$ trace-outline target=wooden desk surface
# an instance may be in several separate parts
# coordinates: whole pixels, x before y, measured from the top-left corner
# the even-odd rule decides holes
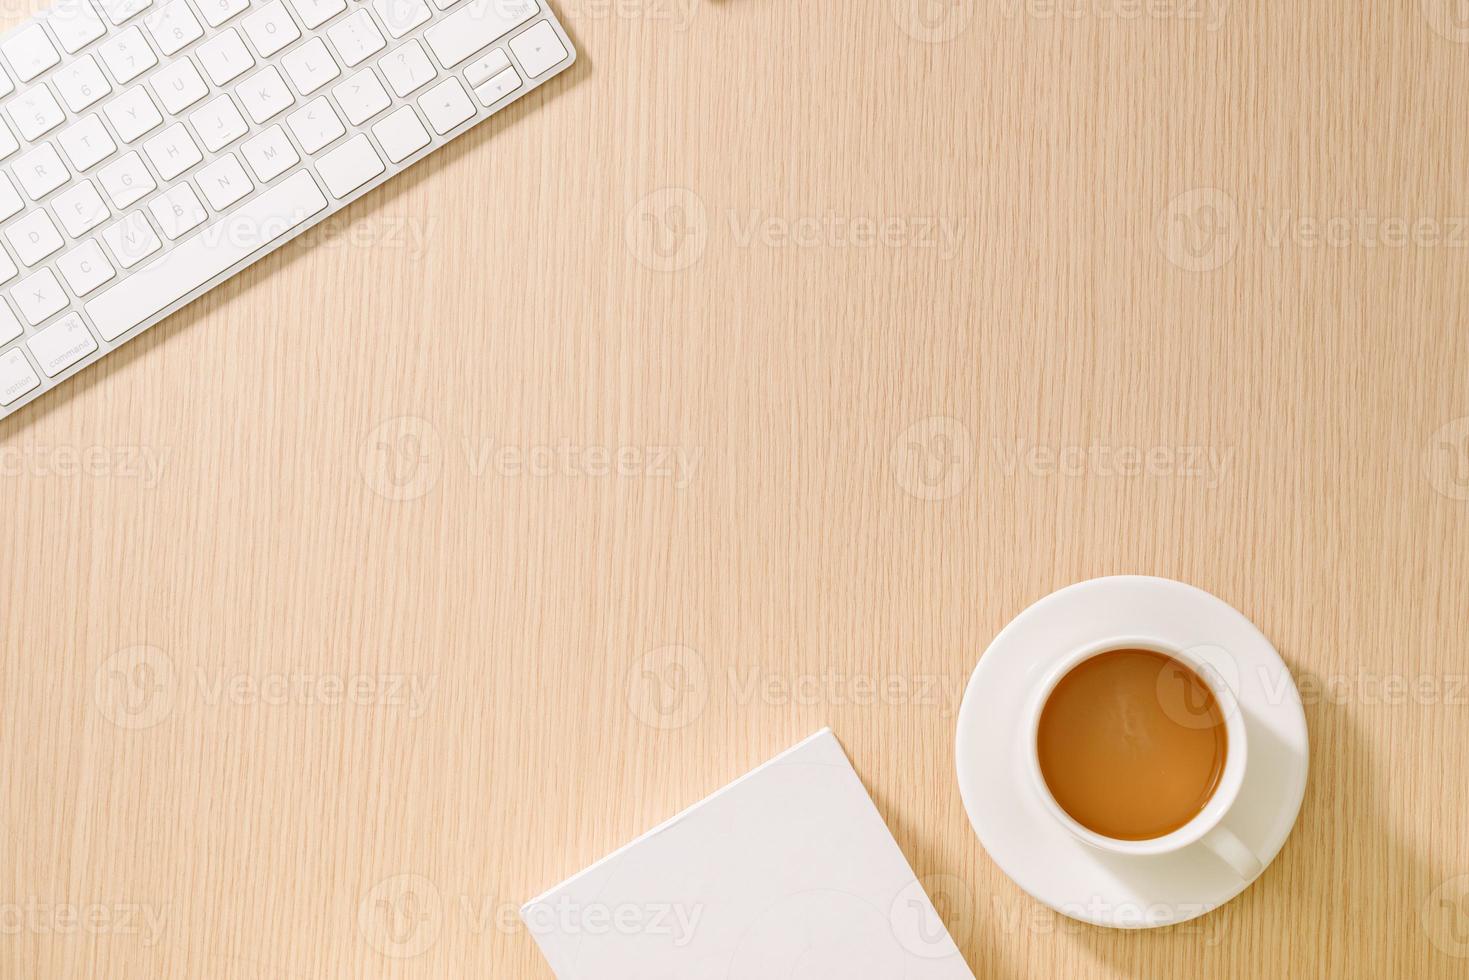
[[[744,0],[574,0],[559,7],[583,54],[575,70],[0,426],[4,519],[0,745],[0,966],[25,978],[548,977],[516,906],[819,727],[831,724],[980,977],[1453,977],[1469,971],[1469,347],[1464,270],[1469,258],[1469,47],[1447,0],[1375,4],[1079,0],[1058,13],[1042,0],[782,4]],[[1305,684],[1314,765],[1299,825],[1278,860],[1244,896],[1192,926],[1135,935],[1082,927],[1039,908],[994,866],[970,832],[953,779],[951,743],[960,689],[989,639],[1030,601],[1078,579],[1131,571],[1179,578],[1215,592],[1258,622]]]

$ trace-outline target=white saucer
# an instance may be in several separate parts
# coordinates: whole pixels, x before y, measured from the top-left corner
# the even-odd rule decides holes
[[[1140,928],[1171,925],[1197,917],[1232,899],[1250,884],[1200,843],[1168,855],[1137,857],[1107,853],[1077,841],[1044,807],[1026,768],[1026,712],[1030,694],[1059,660],[1084,645],[1143,631],[1203,654],[1234,690],[1248,726],[1249,763],[1240,795],[1224,822],[1268,867],[1286,840],[1300,811],[1308,770],[1308,734],[1299,695],[1286,665],[1268,640],[1243,615],[1212,594],[1169,579],[1121,575],[1083,582],[1054,593],[1029,607],[1004,628],[983,655],[968,684],[958,718],[956,762],[961,795],[972,824],[986,851],[1009,877],[1039,901],[1071,917],[1102,926]]]

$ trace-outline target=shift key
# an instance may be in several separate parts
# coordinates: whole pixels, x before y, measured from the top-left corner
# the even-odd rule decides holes
[[[452,68],[522,24],[535,17],[540,10],[536,0],[474,0],[439,22],[425,32],[424,37],[444,68]]]

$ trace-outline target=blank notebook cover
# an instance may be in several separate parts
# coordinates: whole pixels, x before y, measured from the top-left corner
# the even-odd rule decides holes
[[[823,730],[525,906],[520,913],[560,980],[975,980],[834,736]]]

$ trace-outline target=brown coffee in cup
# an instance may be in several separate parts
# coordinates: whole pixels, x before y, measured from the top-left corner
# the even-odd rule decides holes
[[[1086,829],[1109,838],[1130,841],[1160,838],[1184,826],[1204,809],[1217,788],[1228,752],[1227,725],[1212,690],[1193,669],[1167,654],[1145,649],[1116,649],[1085,659],[1061,678],[1043,706],[1037,733],[1037,756],[1047,788],[1063,810]]]

